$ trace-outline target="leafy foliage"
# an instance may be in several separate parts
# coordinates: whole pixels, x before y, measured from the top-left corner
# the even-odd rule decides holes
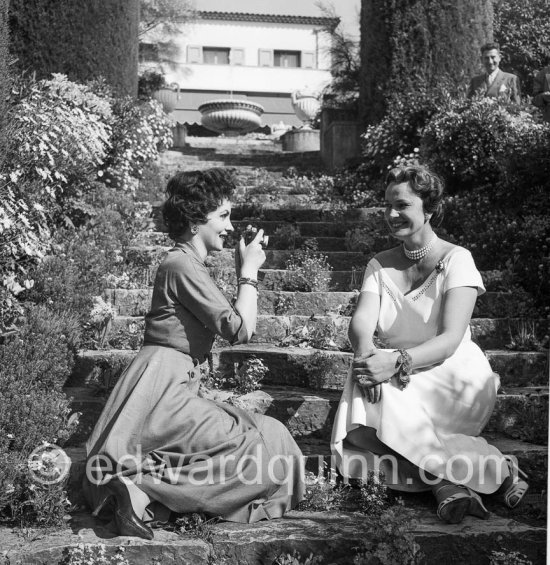
[[[295,551],[291,554],[283,554],[277,557],[273,564],[274,565],[320,565],[323,561],[323,557],[317,556],[312,553],[307,557],[305,559],[299,552]]]
[[[292,253],[291,257],[287,261],[286,268],[290,271],[288,280],[285,281],[283,290],[310,292],[328,291],[330,280],[329,272],[332,271],[332,267],[328,262],[327,256],[317,252],[317,243],[314,239],[306,241],[302,248]]]
[[[262,381],[269,370],[262,360],[254,356],[249,356],[242,364],[236,363],[234,365],[234,375],[229,379],[228,384],[241,394],[247,394],[260,388],[260,381]]]
[[[494,37],[501,47],[502,55],[502,61],[501,65],[506,71],[516,73],[520,78],[523,93],[531,93],[533,76],[550,61],[550,21],[548,17],[548,2],[544,0],[531,0],[527,2],[520,0],[496,0],[494,7],[495,14],[494,21]]]
[[[323,107],[343,109],[357,111],[359,96],[359,81],[361,68],[359,50],[359,41],[344,31],[340,24],[335,27],[328,25],[323,30],[330,35],[330,42],[328,50],[332,66],[331,71],[331,81],[322,93]],[[317,4],[320,8],[324,17],[339,18],[333,5],[319,2]]]
[[[75,430],[79,418],[70,415],[70,403],[62,388],[74,364],[74,357],[79,344],[80,333],[78,323],[71,314],[57,314],[43,307],[34,307],[28,311],[26,321],[18,335],[10,338],[0,345],[0,462],[0,483],[2,494],[0,498],[0,517],[13,521],[27,523],[32,522],[44,525],[59,524],[68,509],[63,482],[47,485],[33,482],[28,472],[27,460],[31,452],[45,442],[63,444]]]
[[[178,31],[181,25],[194,19],[196,15],[193,3],[189,0],[140,0],[140,11],[139,34],[140,37],[160,26],[164,33],[172,33]]]
[[[35,282],[30,273],[54,243],[66,249],[56,248],[59,258],[49,258],[49,268],[62,275],[55,279],[71,294],[71,286],[78,290],[95,275],[99,283],[112,269],[104,267],[106,259],[110,264],[122,263],[120,244],[129,238],[119,224],[122,218],[128,223],[127,228],[143,226],[143,219],[149,210],[122,195],[122,191],[131,192],[147,166],[170,139],[169,124],[159,105],[154,100],[140,105],[129,99],[116,99],[104,81],[81,85],[68,81],[64,75],[55,75],[51,80],[19,82],[13,96],[13,124],[11,137],[15,142],[6,156],[0,175],[0,271],[2,275],[0,291],[1,332],[13,331],[21,317],[18,300],[27,298]],[[76,238],[66,236],[76,227],[82,227]],[[75,263],[81,261],[82,270],[75,270]],[[124,269],[117,269],[113,274],[122,276]],[[64,261],[62,253],[74,261]],[[94,270],[94,266],[101,263],[103,267]],[[91,296],[99,294],[97,287]]]
[[[445,111],[439,112],[426,127],[422,137],[421,156],[431,164],[436,171],[446,179],[448,188],[454,192],[468,188],[474,185],[501,183],[509,183],[517,190],[516,181],[527,187],[546,181],[550,172],[550,126],[537,121],[529,112],[521,111],[514,113],[491,98],[482,98],[474,101],[453,100]]]
[[[361,119],[366,124],[375,124],[390,113],[388,102],[391,95],[398,96],[415,91],[425,85],[430,89],[447,80],[454,86],[465,84],[470,76],[477,74],[479,65],[479,47],[492,37],[493,0],[454,2],[442,2],[434,0],[378,2],[374,0],[369,0],[362,3],[361,20],[361,33],[364,40],[361,45]]]
[[[105,544],[78,544],[76,547],[66,548],[63,555],[63,559],[59,565],[131,565],[124,554],[125,548],[121,546],[117,547],[114,555],[108,555]]]
[[[413,512],[398,504],[389,508],[384,512],[377,516],[377,519],[372,521],[372,528],[367,539],[363,541],[362,546],[353,561],[353,565],[366,565],[376,558],[379,563],[386,565],[414,565],[424,562],[424,556],[414,538],[412,527],[414,523]]]
[[[102,77],[121,95],[135,96],[137,89],[137,56],[138,44],[139,0],[37,0],[30,2],[23,0],[11,0],[9,18],[11,36],[11,49],[20,71],[34,73],[38,79],[48,78],[53,73],[64,73],[73,81],[84,82]]]

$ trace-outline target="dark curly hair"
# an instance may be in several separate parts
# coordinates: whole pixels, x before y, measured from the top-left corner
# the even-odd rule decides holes
[[[490,42],[486,43],[480,47],[480,52],[482,56],[485,52],[492,50],[497,50],[500,54],[500,45],[496,42]]]
[[[210,169],[178,172],[168,180],[166,191],[167,199],[164,203],[162,211],[164,221],[167,227],[170,238],[175,239],[184,234],[191,224],[206,223],[208,214],[218,208],[222,203],[224,199],[230,199],[235,189],[234,174],[233,169],[215,168]]]
[[[441,178],[426,167],[421,165],[408,165],[394,168],[390,170],[386,178],[385,184],[386,188],[393,183],[408,183],[413,191],[422,199],[423,205],[423,210],[427,213],[432,214],[431,223],[439,224],[443,217],[443,206],[444,184]]]

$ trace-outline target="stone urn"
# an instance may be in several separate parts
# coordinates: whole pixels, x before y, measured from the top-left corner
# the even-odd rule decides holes
[[[233,99],[220,99],[205,102],[197,108],[201,113],[201,124],[206,128],[215,132],[231,136],[235,136],[241,134],[250,132],[261,126],[261,116],[265,109],[259,104],[245,100]]]
[[[156,100],[161,103],[165,112],[169,113],[173,112],[176,107],[177,102],[179,98],[179,90],[167,87],[153,92],[152,97]]]
[[[318,95],[312,91],[306,88],[306,89],[294,91],[291,95],[291,100],[292,106],[297,117],[304,123],[303,128],[311,128],[311,124],[317,115],[321,106]]]

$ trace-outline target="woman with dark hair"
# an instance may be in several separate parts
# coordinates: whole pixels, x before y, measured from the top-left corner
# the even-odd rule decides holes
[[[519,470],[514,462],[479,436],[488,420],[495,404],[499,381],[480,348],[472,342],[469,324],[477,296],[485,291],[482,280],[469,251],[439,238],[431,227],[442,212],[443,185],[438,177],[421,165],[391,169],[387,177],[385,218],[392,236],[401,242],[399,246],[377,254],[367,265],[356,310],[350,323],[349,336],[354,352],[354,361],[336,414],[332,437],[332,449],[339,469],[345,477],[366,478],[369,470],[381,469],[389,488],[403,491],[432,490],[438,504],[437,514],[442,521],[458,524],[466,514],[486,519],[489,514],[478,495],[498,492],[509,507],[518,505],[529,486],[518,478]],[[375,331],[385,348],[376,348],[373,338]]]
[[[241,239],[235,251],[238,283],[238,292],[234,305],[230,304],[211,279],[204,262],[209,252],[222,250],[226,238],[232,232],[230,199],[235,185],[228,170],[210,169],[203,171],[180,172],[169,180],[163,214],[170,236],[176,242],[160,265],[155,280],[151,308],[145,319],[144,344],[114,388],[87,444],[88,457],[84,487],[85,495],[95,514],[111,519],[117,533],[151,539],[154,535],[146,521],[166,521],[171,513],[199,512],[237,522],[249,522],[280,517],[300,501],[303,493],[302,454],[286,428],[273,418],[249,413],[229,405],[210,401],[198,395],[200,379],[207,369],[207,357],[217,334],[234,344],[248,342],[255,330],[257,311],[257,272],[265,260],[262,229],[248,245]]]

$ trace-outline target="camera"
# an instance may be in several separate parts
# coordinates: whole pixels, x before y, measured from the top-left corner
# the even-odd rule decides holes
[[[258,230],[256,226],[250,224],[246,226],[246,227],[242,235],[243,235],[246,245],[249,245],[252,240],[256,237]],[[264,248],[267,247],[269,240],[269,236],[264,235],[260,241],[260,245]]]

